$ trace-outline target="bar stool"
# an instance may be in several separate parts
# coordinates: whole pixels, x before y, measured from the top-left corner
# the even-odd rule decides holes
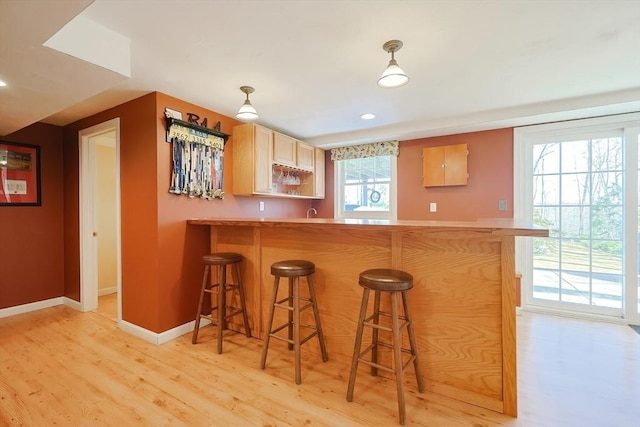
[[[287,342],[289,350],[294,349],[295,367],[295,378],[296,384],[301,384],[301,355],[300,346],[317,334],[319,341],[323,361],[327,362],[328,358],[317,305],[312,275],[315,271],[315,265],[311,262],[303,260],[288,260],[274,263],[271,267],[271,274],[275,276],[273,290],[272,300],[269,313],[266,337],[261,360],[260,369],[265,369],[270,338],[275,338]],[[276,308],[288,310],[288,321],[273,329],[273,321]],[[315,321],[315,325],[301,324],[300,317],[301,312],[312,307]],[[279,281],[282,276],[288,278],[288,294],[286,298],[278,300]],[[300,296],[299,281],[300,277],[306,277],[309,290],[309,298]],[[300,333],[300,326],[314,331],[301,340]],[[285,328],[289,331],[286,338],[276,334]],[[304,306],[300,306],[300,300],[307,302]]]
[[[247,313],[245,295],[240,270],[240,264],[244,258],[241,254],[230,252],[220,252],[202,256],[205,265],[202,285],[195,322],[195,327],[193,332],[192,343],[196,345],[201,318],[209,319],[213,324],[217,326],[217,353],[221,355],[222,351],[223,330],[227,328],[227,320],[236,315],[242,313],[245,331],[247,338],[251,336]],[[207,314],[203,313],[204,296],[206,293],[213,294],[217,294],[217,305],[211,309],[211,314]],[[235,290],[239,293],[241,308],[228,306],[226,293]],[[218,283],[212,285],[209,276],[211,267],[218,267]],[[233,265],[232,276],[235,276],[234,284],[227,283],[226,267]],[[217,310],[216,317],[212,316],[215,310]]]
[[[357,369],[360,362],[371,366],[371,374],[375,377],[380,369],[394,374],[396,379],[400,424],[405,425],[406,414],[403,384],[403,375],[406,368],[413,362],[419,392],[424,392],[424,384],[420,369],[415,336],[409,310],[407,291],[413,287],[413,277],[404,271],[391,269],[373,269],[362,272],[359,276],[359,283],[363,288],[363,294],[349,379],[347,395],[347,401],[352,402]],[[385,347],[393,350],[393,367],[383,366],[378,363],[378,347]],[[391,295],[391,313],[380,311],[380,300],[382,291]],[[361,351],[364,326],[372,327],[372,343],[365,350]],[[392,338],[392,343],[381,342],[377,339],[379,330],[391,332]],[[373,313],[366,318],[370,290],[374,290],[374,306]],[[402,330],[406,327],[409,339],[410,349],[402,349]],[[380,325],[380,316],[391,317],[391,327]],[[398,303],[399,295],[402,299],[404,316],[399,314]],[[402,359],[402,353],[410,354],[409,360],[405,364]],[[367,360],[363,357],[371,351],[371,361]]]

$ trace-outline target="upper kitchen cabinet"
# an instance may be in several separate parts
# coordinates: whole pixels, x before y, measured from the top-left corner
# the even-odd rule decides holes
[[[290,137],[255,124],[244,124],[233,128],[233,194],[238,195],[257,195],[277,197],[306,198],[324,198],[324,151]]]
[[[297,152],[296,166],[301,169],[312,171],[314,171],[314,146],[308,144],[300,141],[296,141],[296,154]]]
[[[466,185],[469,178],[467,164],[468,153],[467,144],[459,144],[454,145],[423,148],[423,187],[444,186],[453,186]]]
[[[295,139],[289,136],[277,132],[273,132],[273,162],[283,166],[287,166],[296,167],[297,152]]]
[[[274,131],[273,144],[273,163],[280,166],[287,166],[300,169],[307,171],[313,171],[314,167],[314,147],[306,143],[297,140],[289,136]]]
[[[273,132],[269,129],[256,124],[249,123],[233,127],[233,193],[237,195],[270,194],[272,190],[272,160]]]

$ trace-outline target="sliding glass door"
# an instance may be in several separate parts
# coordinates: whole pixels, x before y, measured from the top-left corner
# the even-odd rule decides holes
[[[638,225],[640,221],[638,199],[638,115],[612,117],[521,128],[515,130],[516,176],[516,217],[524,218],[550,230],[549,238],[538,238],[518,243],[519,265],[525,285],[525,303],[530,306],[627,318],[638,321],[640,308],[639,292]]]

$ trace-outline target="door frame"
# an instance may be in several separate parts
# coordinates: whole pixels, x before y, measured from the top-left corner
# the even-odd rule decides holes
[[[121,264],[121,212],[120,175],[120,118],[115,118],[79,131],[79,211],[80,259],[80,305],[83,312],[94,310],[98,307],[98,248],[96,236],[96,212],[95,201],[96,177],[96,158],[97,154],[95,137],[111,132],[115,132],[116,162],[116,259],[117,312],[118,324],[122,319]]]
[[[533,186],[532,176],[528,172],[528,165],[532,164],[531,152],[528,146],[534,139],[538,143],[547,139],[551,142],[556,141],[566,135],[574,136],[578,133],[588,134],[601,129],[624,129],[625,147],[625,173],[628,179],[637,180],[637,166],[630,161],[637,159],[637,142],[629,144],[629,140],[635,141],[639,132],[640,113],[627,113],[614,115],[514,128],[514,218],[532,223],[531,190]],[[524,309],[535,311],[551,312],[557,314],[591,318],[619,323],[640,324],[640,312],[637,307],[638,293],[638,286],[636,282],[638,253],[638,230],[635,218],[637,206],[637,189],[625,185],[625,218],[627,218],[623,243],[625,250],[625,276],[622,312],[622,317],[618,317],[583,311],[574,312],[536,305],[532,305],[533,242],[531,238],[516,237],[516,271],[522,274],[523,297]],[[635,148],[630,149],[629,145],[635,144]]]

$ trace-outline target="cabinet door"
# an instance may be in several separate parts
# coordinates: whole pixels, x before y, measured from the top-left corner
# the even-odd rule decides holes
[[[293,138],[277,132],[273,132],[273,162],[280,164],[295,167],[296,165],[296,140]]]
[[[314,147],[301,141],[297,141],[297,167],[310,171],[314,169]]]
[[[259,125],[255,125],[254,144],[254,193],[271,193],[271,188],[272,170],[271,166],[273,133],[272,131]]]
[[[445,172],[444,185],[466,185],[468,180],[467,157],[468,157],[467,144],[457,144],[459,145],[444,146]]]
[[[423,187],[437,186],[441,186],[445,185],[445,152],[444,147],[427,147],[423,149]]]
[[[314,159],[314,172],[313,176],[314,182],[314,197],[324,199],[325,195],[325,151],[319,148],[315,148]]]
[[[466,185],[468,180],[467,165],[467,144],[457,144],[457,145],[430,147],[423,148],[423,187]]]

